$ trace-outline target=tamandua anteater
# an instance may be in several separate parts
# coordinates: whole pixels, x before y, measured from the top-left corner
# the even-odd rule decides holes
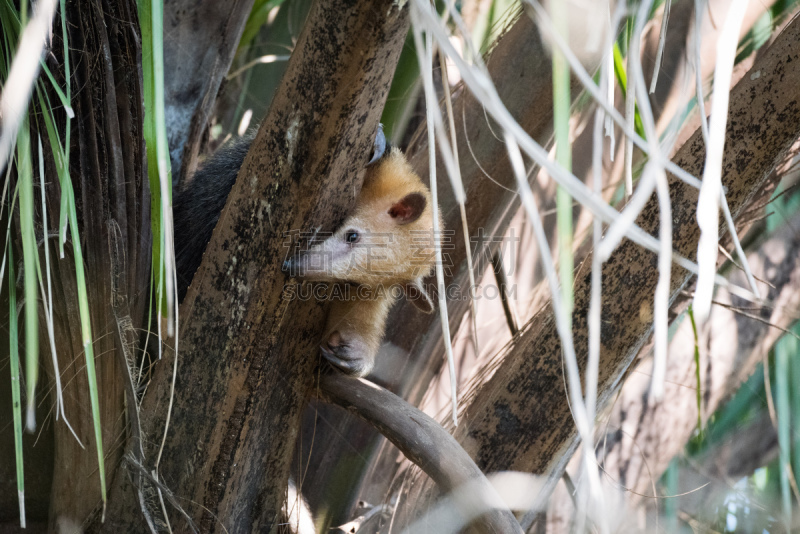
[[[390,146],[379,128],[362,187],[351,215],[332,235],[311,245],[285,262],[282,267],[285,272],[302,280],[327,282],[348,286],[346,291],[332,291],[332,295],[347,295],[347,298],[333,298],[321,346],[322,355],[345,373],[363,377],[371,371],[382,338],[388,313],[399,292],[405,292],[420,309],[431,313],[433,304],[422,284],[434,264],[433,206],[430,191],[413,170],[400,150]],[[251,134],[234,142],[219,151],[198,171],[188,185],[176,193],[174,202],[175,244],[179,297],[183,299],[238,173],[253,139]]]

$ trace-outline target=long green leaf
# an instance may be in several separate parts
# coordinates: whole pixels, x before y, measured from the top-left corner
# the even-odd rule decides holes
[[[694,359],[695,367],[696,389],[697,421],[698,438],[702,440],[702,387],[700,369],[700,365],[699,342],[697,328],[691,304],[690,304],[687,312],[690,319],[694,338]]]
[[[74,112],[71,107],[68,97],[61,89],[57,83],[54,77],[47,66],[42,59],[41,64],[42,70],[47,76],[51,83],[52,88],[55,90],[64,108],[67,115],[70,119],[74,116]]]
[[[800,348],[796,339],[790,335],[785,335],[776,344],[774,349],[775,361],[775,385],[776,411],[779,448],[781,500],[783,505],[784,519],[787,526],[787,534],[792,523],[792,516],[791,495],[789,478],[791,466],[790,458],[791,450],[791,431],[790,427],[792,418],[790,403],[789,378],[790,372],[789,367],[791,358],[796,357]]]
[[[45,302],[45,317],[54,373],[56,404],[56,421],[61,416],[68,428],[83,449],[84,446],[67,419],[64,407],[63,392],[58,364],[57,351],[54,332],[51,271],[49,234],[46,197],[46,187],[44,179],[44,167],[42,141],[39,135],[39,158],[41,202],[45,244],[44,248],[45,256],[45,272],[47,284],[47,289],[45,290],[41,268],[38,273],[40,291]],[[60,144],[57,131],[54,127],[53,111],[49,105],[49,101],[46,94],[39,85],[36,90],[40,110],[45,123],[46,134],[53,158],[56,163],[56,170],[60,181],[69,180],[69,176],[65,167],[64,149]],[[62,198],[66,198],[64,193],[62,190]]]
[[[9,267],[8,280],[9,292],[9,352],[15,460],[20,526],[26,528],[24,477],[24,461],[22,443],[22,405],[18,326],[16,288],[16,280],[12,250],[10,245],[9,232],[7,232],[5,242],[6,253],[3,257],[3,262],[0,272],[1,277],[7,260]],[[3,49],[0,54],[0,74],[3,80],[7,79],[9,69],[19,36],[19,23],[15,9],[6,1],[0,1],[0,37]],[[11,171],[11,161],[6,170],[2,201],[5,207],[5,195],[10,181]],[[14,209],[16,194],[13,201],[9,199],[9,214]],[[13,218],[9,217],[9,225]]]
[[[69,44],[67,28],[66,0],[60,0],[60,6],[64,61],[64,73],[66,82],[65,90],[66,104],[71,107],[71,70],[69,56]],[[64,245],[66,238],[68,202],[62,189],[59,222],[59,245],[60,257],[64,258]],[[65,143],[62,145],[58,143],[62,148],[61,152],[64,156],[62,161],[63,171],[68,179],[69,159],[69,148],[71,145],[71,117],[68,113],[65,128]],[[59,173],[60,181],[65,178]],[[53,137],[51,135],[51,147]]]
[[[9,289],[9,338],[11,382],[12,394],[16,468],[17,485],[21,527],[26,528],[23,455],[22,442],[22,424],[19,350],[17,306],[14,263],[12,249],[7,240],[9,275],[8,281]]]
[[[792,461],[793,472],[796,479],[800,473],[800,353],[796,350],[790,357],[791,377],[791,409],[792,419],[791,423]],[[792,331],[796,334],[800,334],[800,325],[795,325]],[[794,337],[795,347],[798,345]]]
[[[282,5],[285,0],[256,0],[246,22],[238,47],[237,52],[242,50],[248,47],[263,26],[267,23],[270,13],[273,9]]]
[[[62,145],[58,131],[55,126],[55,121],[52,115],[52,109],[49,103],[49,99],[45,91],[37,90],[37,95],[40,109],[42,110],[42,117],[45,125],[47,136],[56,167],[56,171],[61,185],[61,191],[59,221],[59,240],[58,238],[60,258],[64,258],[64,244],[66,241],[66,235],[68,222],[69,202],[67,191],[63,185],[65,181],[70,181],[68,170],[68,151],[63,148],[69,144]],[[67,136],[69,136],[70,121],[67,119]]]
[[[105,506],[106,498],[106,486],[102,437],[102,427],[99,409],[99,398],[93,349],[91,320],[88,295],[85,276],[83,257],[75,205],[74,192],[68,170],[68,152],[61,144],[46,94],[39,92],[39,100],[46,129],[61,189],[61,217],[67,218],[73,246],[73,254],[78,292],[79,315],[81,324],[81,330],[85,359],[96,446],[98,455],[98,471],[100,479],[102,500]],[[60,232],[59,242],[63,256],[63,243],[66,238],[66,224]],[[67,121],[67,132],[69,132],[69,121]]]
[[[409,33],[403,46],[393,80],[381,118],[381,122],[395,144],[400,144],[409,121],[417,104],[417,98],[421,87],[420,83],[419,68],[413,36]]]
[[[39,359],[38,344],[39,340],[38,321],[38,295],[37,278],[38,250],[34,228],[34,201],[31,150],[29,125],[26,117],[18,133],[17,144],[17,170],[19,185],[19,221],[23,253],[25,338],[26,397],[27,403],[26,427],[29,432],[35,431],[35,392],[38,381]]]
[[[150,0],[137,1],[142,37],[142,66],[143,72],[145,113],[143,131],[147,155],[147,167],[151,196],[151,226],[153,238],[152,269],[157,306],[160,314],[167,315],[166,303],[167,303],[165,254],[166,240],[162,204],[170,200],[162,198],[161,179],[168,181],[167,193],[171,195],[171,177],[169,173],[169,160],[167,156],[166,131],[164,118],[163,71],[163,4]],[[162,171],[166,167],[166,176],[162,176]]]
[[[61,189],[61,217],[66,217],[72,239],[77,288],[82,339],[86,363],[86,367],[98,460],[98,470],[101,488],[101,494],[104,505],[106,501],[106,486],[102,437],[102,427],[99,409],[99,398],[93,349],[91,319],[81,243],[74,197],[74,192],[68,170],[68,152],[60,143],[59,136],[52,117],[52,112],[46,95],[41,92],[39,101],[43,111],[42,115],[53,155]],[[66,224],[60,232],[59,242],[63,256],[63,243],[66,238]],[[66,128],[69,136],[69,120]]]
[[[621,50],[618,44],[616,41],[613,47],[614,69],[616,79],[620,88],[623,100],[625,98],[627,89],[627,77],[625,65]],[[639,112],[637,104],[634,113],[634,129],[637,134],[644,139],[646,139],[642,121]]]
[[[570,77],[569,67],[565,57],[554,48],[552,56],[554,112],[554,123],[556,147],[556,162],[568,172],[572,171],[572,149],[569,137],[569,125],[571,98]],[[564,311],[565,315],[570,319],[570,329],[573,304],[573,269],[574,263],[572,246],[573,242],[573,200],[567,191],[560,187],[557,190],[557,222],[559,265],[559,274]],[[568,41],[567,6],[562,2],[552,2],[551,7],[552,15],[556,30],[564,40]]]

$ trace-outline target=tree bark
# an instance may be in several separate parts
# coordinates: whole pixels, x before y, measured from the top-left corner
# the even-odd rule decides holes
[[[315,4],[290,61],[284,79],[246,159],[197,273],[182,305],[174,399],[167,429],[175,353],[170,346],[156,369],[141,409],[148,470],[154,469],[202,532],[274,530],[287,488],[290,453],[298,430],[300,412],[313,381],[324,309],[320,303],[284,299],[285,278],[279,269],[287,253],[285,236],[294,229],[333,229],[343,218],[359,188],[395,64],[408,27],[408,12],[392,2],[354,3],[338,0],[320,0]],[[104,528],[108,531],[123,531],[138,527],[142,520],[132,493],[124,488]],[[173,514],[173,528],[186,529],[183,517]],[[168,434],[162,452],[158,448],[164,431]]]
[[[70,62],[74,70],[72,106],[75,112],[69,170],[73,183],[88,290],[99,398],[106,480],[112,481],[125,438],[124,388],[126,341],[119,336],[121,321],[126,321],[128,334],[145,328],[146,294],[140,290],[148,284],[150,256],[149,187],[144,174],[144,146],[140,135],[143,117],[136,4],[125,0],[117,2],[70,2],[66,3],[70,46]],[[48,217],[42,240],[50,249],[56,346],[67,417],[86,448],[81,448],[63,422],[55,423],[55,454],[50,506],[51,529],[60,520],[82,525],[93,510],[98,512],[101,503],[98,463],[78,306],[72,235],[65,246],[65,258],[59,259],[57,240],[60,194],[52,158],[46,166]],[[60,32],[55,32],[54,56],[63,62]],[[115,316],[114,302],[125,301],[126,317]],[[49,344],[41,343],[43,360],[50,370]],[[114,257],[110,252],[112,245],[117,251]],[[52,72],[64,72],[60,65]],[[59,101],[53,94],[50,102]]]
[[[169,145],[173,184],[182,184],[185,179],[193,174],[197,167],[197,159],[222,80],[228,72],[246,21],[253,5],[253,0],[236,0],[232,2],[223,2],[184,0],[170,0],[164,3],[164,58],[165,72],[170,73],[165,78],[164,96],[169,135]]]
[[[694,40],[696,3],[672,1],[661,70],[655,93],[650,96],[658,124],[656,129],[662,133],[676,114],[687,107],[694,96],[694,91],[687,88],[695,88],[695,55]],[[715,65],[716,45],[731,4],[731,0],[711,0],[702,4],[700,65],[701,77],[704,82],[704,94],[707,98],[711,92],[710,83]],[[642,69],[649,88],[654,68],[657,48],[660,35],[660,16],[654,20],[642,49]],[[775,0],[748,3],[738,38],[743,38],[759,18],[774,4]],[[707,100],[705,110],[710,113],[710,104]],[[699,127],[699,119],[694,117],[695,127]]]

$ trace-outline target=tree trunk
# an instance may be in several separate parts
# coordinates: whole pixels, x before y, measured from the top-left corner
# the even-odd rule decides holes
[[[170,346],[156,369],[141,408],[147,470],[154,470],[201,531],[245,532],[275,529],[287,486],[290,454],[298,429],[300,411],[312,386],[324,309],[318,302],[289,301],[282,296],[287,281],[279,269],[287,254],[286,237],[292,229],[333,229],[343,218],[359,187],[393,70],[408,27],[408,12],[391,2],[352,4],[336,0],[320,0],[315,4],[290,61],[282,83],[239,174],[203,260],[182,306],[174,398],[167,428],[175,352]],[[108,531],[126,531],[142,523],[134,493],[121,488],[104,528]],[[171,523],[180,530],[188,528],[183,517],[171,512]],[[168,434],[162,451],[158,448],[165,430]]]
[[[106,479],[111,480],[123,451],[126,427],[123,412],[126,343],[131,341],[121,336],[145,329],[146,290],[149,277],[150,247],[149,190],[144,174],[144,146],[140,135],[143,117],[136,4],[124,0],[112,2],[66,2],[71,62],[74,74],[72,106],[75,112],[69,172],[72,177],[88,289],[100,410]],[[67,417],[86,448],[81,448],[63,422],[55,423],[55,452],[50,515],[51,527],[60,521],[81,525],[92,511],[100,511],[101,500],[98,464],[79,315],[72,241],[78,236],[71,236],[65,247],[65,258],[59,259],[57,240],[60,192],[54,165],[46,165],[48,214],[45,243],[50,246],[54,296],[55,339]],[[55,32],[56,42],[51,51],[63,63],[60,32]],[[43,360],[49,362],[48,343],[41,343]],[[52,72],[64,72],[60,65]],[[117,314],[124,308],[125,316]],[[122,308],[114,306],[124,301]]]

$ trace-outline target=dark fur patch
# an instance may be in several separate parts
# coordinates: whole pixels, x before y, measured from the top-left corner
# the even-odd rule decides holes
[[[182,301],[194,275],[202,260],[203,255],[224,206],[255,135],[255,131],[229,143],[217,151],[174,196],[173,207],[174,233],[178,293],[179,301]]]

